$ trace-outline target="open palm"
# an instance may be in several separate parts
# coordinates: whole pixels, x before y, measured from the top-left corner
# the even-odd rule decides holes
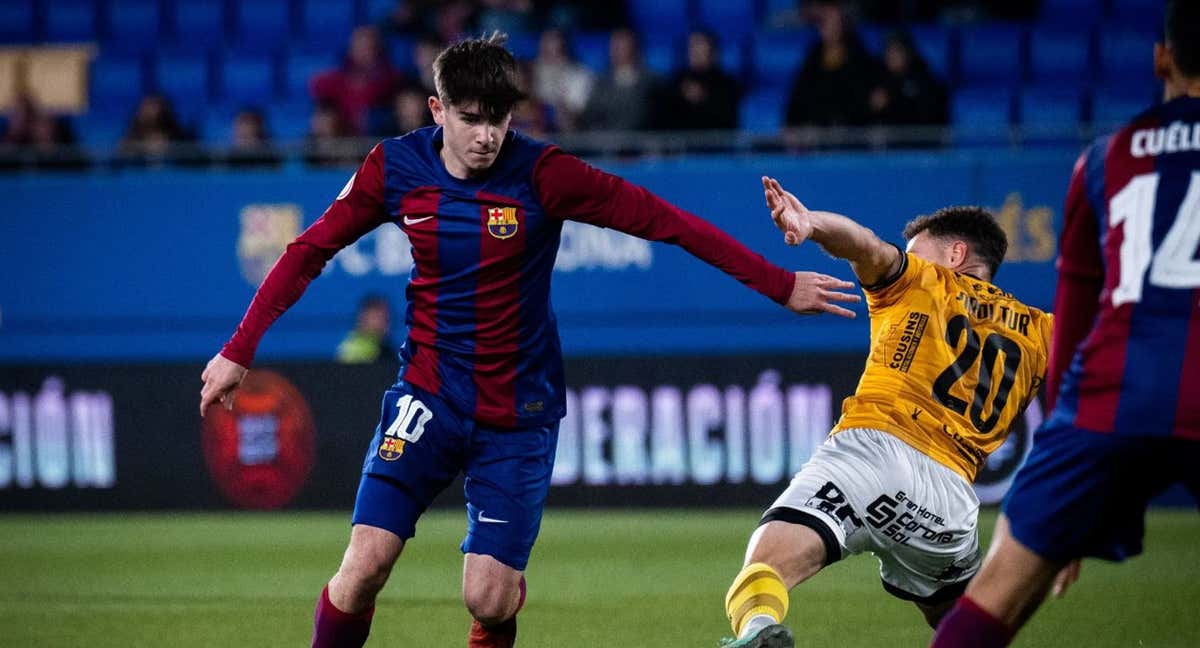
[[[793,246],[798,245],[809,238],[812,233],[813,227],[811,215],[808,209],[792,194],[784,189],[777,180],[763,175],[762,180],[765,199],[775,225],[784,233],[785,243]]]

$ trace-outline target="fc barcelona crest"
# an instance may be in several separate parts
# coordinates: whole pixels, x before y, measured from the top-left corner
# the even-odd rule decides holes
[[[390,437],[385,437],[380,445],[378,452],[379,457],[385,461],[393,461],[399,458],[404,453],[405,441]]]
[[[494,237],[500,239],[507,239],[516,234],[518,227],[517,211],[515,207],[494,207],[487,210],[488,217],[487,224],[489,233]]]

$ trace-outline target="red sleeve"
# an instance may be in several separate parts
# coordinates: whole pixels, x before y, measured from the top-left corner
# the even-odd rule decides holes
[[[534,185],[543,206],[551,217],[611,228],[646,240],[667,242],[677,245],[778,303],[786,303],[794,287],[795,277],[793,273],[774,265],[710,223],[667,202],[643,188],[610,174],[598,170],[575,157],[551,146],[534,168]]]
[[[245,367],[251,364],[258,344],[267,329],[300,298],[311,281],[319,275],[327,261],[339,251],[387,220],[384,205],[384,170],[382,145],[376,145],[343,190],[322,216],[290,244],[261,284],[235,333],[221,350],[221,355]]]
[[[1063,375],[1069,366],[1077,348],[1092,328],[1099,306],[1099,296],[1103,286],[1104,273],[1100,247],[1099,221],[1086,194],[1086,181],[1087,153],[1076,162],[1069,188],[1064,213],[1064,223],[1059,245],[1058,276],[1054,310],[1054,327],[1047,371],[1047,407],[1053,409]]]

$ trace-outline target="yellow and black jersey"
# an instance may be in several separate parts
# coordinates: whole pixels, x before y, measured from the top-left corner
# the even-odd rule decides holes
[[[843,401],[842,414],[832,433],[851,428],[875,428],[892,434],[973,482],[986,457],[1003,443],[1015,418],[1021,414],[1044,382],[1053,316],[1024,304],[992,284],[942,267],[910,254],[902,254],[902,267],[891,277],[874,286],[864,286],[871,323],[871,351],[855,394]]]

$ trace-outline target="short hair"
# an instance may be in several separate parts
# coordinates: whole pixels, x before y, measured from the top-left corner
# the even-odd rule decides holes
[[[932,214],[918,217],[909,222],[902,233],[907,241],[918,234],[926,231],[932,236],[939,238],[955,238],[964,240],[970,246],[972,254],[978,257],[987,267],[989,274],[988,280],[994,278],[1007,252],[1008,244],[1007,235],[988,211],[978,206],[951,206],[940,209]]]
[[[439,98],[445,103],[453,105],[463,105],[477,102],[485,117],[492,122],[501,121],[525,95],[520,88],[516,59],[505,46],[507,35],[497,31],[488,36],[461,41],[451,45],[441,52],[433,63],[434,81]]]
[[[1164,26],[1165,41],[1171,47],[1176,65],[1183,75],[1190,78],[1200,77],[1200,4],[1194,0],[1170,0],[1166,6]]]

